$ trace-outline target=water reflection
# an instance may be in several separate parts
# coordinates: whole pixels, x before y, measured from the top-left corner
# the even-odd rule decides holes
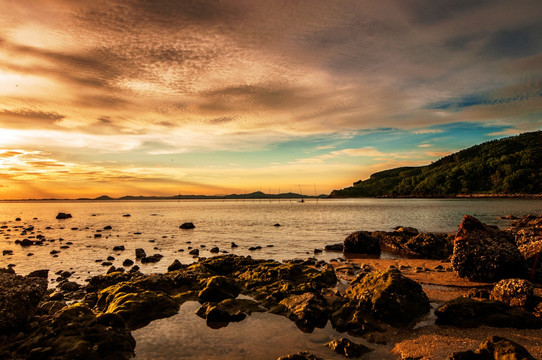
[[[201,304],[195,302],[186,302],[181,308],[178,314],[172,317],[155,321],[144,328],[137,330],[132,333],[137,342],[136,349],[136,359],[192,359],[196,360],[211,359],[232,359],[239,360],[250,359],[275,360],[280,356],[301,351],[308,351],[326,359],[344,359],[344,357],[335,353],[323,346],[335,338],[348,337],[332,329],[330,323],[322,329],[316,329],[312,332],[308,333],[301,332],[295,324],[286,317],[269,313],[254,313],[241,322],[229,323],[227,327],[215,328],[208,327],[205,321],[195,314]],[[369,344],[359,338],[349,337],[352,341],[364,344],[377,350],[364,356],[364,359],[395,359],[389,352],[389,348],[382,345]]]

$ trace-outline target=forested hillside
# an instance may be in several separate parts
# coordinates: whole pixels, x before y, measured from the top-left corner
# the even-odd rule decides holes
[[[418,167],[405,167],[382,171],[371,175],[369,179],[355,182],[353,186],[340,190],[334,190],[329,197],[451,197],[459,195],[480,194],[542,194],[542,131],[537,131],[503,139],[490,141],[458,152],[445,157],[429,165]]]

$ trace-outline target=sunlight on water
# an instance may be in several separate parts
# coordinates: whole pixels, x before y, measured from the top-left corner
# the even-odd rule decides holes
[[[175,258],[186,264],[195,261],[189,253],[189,247],[200,249],[200,256],[207,257],[214,255],[209,250],[216,245],[221,251],[260,258],[267,258],[279,260],[314,256],[314,249],[321,249],[327,244],[340,243],[350,233],[360,230],[390,230],[397,225],[412,226],[422,231],[443,232],[455,232],[464,214],[470,214],[489,224],[505,226],[510,222],[497,217],[508,214],[523,215],[530,213],[542,213],[542,200],[471,199],[449,200],[423,199],[334,199],[316,201],[310,200],[304,203],[284,201],[181,201],[29,202],[1,202],[0,211],[0,238],[1,250],[13,250],[13,255],[2,256],[0,266],[15,264],[17,273],[24,274],[36,269],[47,268],[53,273],[61,269],[75,271],[75,279],[80,281],[89,276],[104,273],[108,267],[100,264],[110,256],[116,258],[111,261],[115,267],[121,266],[124,259],[135,259],[135,248],[144,248],[148,255],[159,253],[165,257],[156,264],[139,264],[144,272],[165,271]],[[40,233],[47,240],[40,246],[21,247],[13,242],[27,238],[34,240]],[[316,258],[327,260],[341,256],[341,253],[324,252]],[[193,222],[197,228],[191,230],[178,229],[183,222]],[[74,217],[64,220],[55,220],[58,212],[70,213]],[[22,229],[34,226],[34,234],[21,235]],[[123,245],[126,251],[113,251],[113,246]],[[51,250],[61,251],[55,258],[50,254]],[[260,250],[250,251],[251,246],[262,246]],[[230,247],[232,242],[238,244],[237,248]],[[112,230],[103,230],[107,226],[111,226]],[[15,221],[18,216],[22,221]]]

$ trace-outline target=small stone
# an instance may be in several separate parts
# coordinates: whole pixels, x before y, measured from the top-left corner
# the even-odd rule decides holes
[[[234,248],[238,247],[238,246],[235,242],[231,242],[231,247]]]
[[[126,248],[122,245],[118,246],[114,246],[113,248],[113,251],[124,251],[125,249]]]
[[[183,223],[180,227],[180,229],[194,229],[195,227],[195,225],[191,222],[186,222],[188,223]]]
[[[134,261],[130,259],[125,259],[122,264],[122,265],[126,267],[131,266],[134,264]]]
[[[65,219],[72,218],[72,215],[68,213],[65,213],[59,212],[56,217],[56,219]]]

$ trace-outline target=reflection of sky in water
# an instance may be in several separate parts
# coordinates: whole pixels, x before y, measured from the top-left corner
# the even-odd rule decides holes
[[[542,200],[500,199],[495,200],[381,199],[339,199],[315,201],[311,199],[302,204],[286,201],[190,201],[40,202],[1,202],[0,207],[0,225],[9,227],[0,230],[0,250],[13,250],[13,255],[0,257],[0,266],[16,264],[15,270],[23,275],[33,270],[47,268],[51,274],[59,270],[75,271],[73,279],[82,283],[85,277],[104,273],[108,269],[95,260],[106,260],[109,255],[114,256],[113,265],[119,267],[126,258],[134,260],[136,248],[144,248],[148,255],[159,253],[165,257],[156,264],[139,264],[144,273],[164,272],[175,258],[185,264],[194,262],[193,256],[188,255],[189,246],[200,249],[200,256],[207,257],[214,255],[208,251],[214,246],[237,255],[249,255],[255,258],[280,260],[315,256],[326,261],[343,256],[341,252],[325,252],[314,255],[314,249],[323,249],[326,244],[341,243],[348,234],[360,230],[389,230],[398,225],[417,227],[421,231],[455,232],[464,214],[470,214],[489,224],[505,227],[510,221],[496,219],[509,213],[517,216],[533,213],[542,213]],[[31,238],[40,234],[55,242],[46,241],[42,246],[21,247],[13,242],[18,239]],[[187,221],[195,222],[196,228],[192,230],[181,230],[178,226]],[[21,227],[32,225],[36,228],[34,234],[21,235]],[[72,213],[73,219],[55,220],[58,212]],[[112,251],[115,245],[125,245],[126,251]],[[263,246],[259,251],[248,251],[249,246]],[[61,250],[57,258],[50,255],[50,250]],[[239,247],[232,250],[230,242],[235,242]],[[67,249],[59,249],[68,242],[72,242]],[[112,230],[102,230],[108,225],[112,226]],[[93,237],[101,230],[102,237]],[[275,228],[275,222],[283,225]],[[18,216],[23,220],[14,221]],[[129,212],[130,217],[122,217]],[[394,257],[387,254],[382,257]]]
[[[283,316],[266,313],[254,313],[239,323],[231,323],[226,327],[215,330],[207,327],[204,319],[198,317],[195,313],[201,304],[194,302],[188,302],[182,305],[179,314],[172,317],[155,321],[143,328],[132,332],[136,342],[136,359],[142,360],[147,359],[193,359],[197,360],[210,359],[250,359],[275,360],[281,356],[302,351],[309,351],[325,359],[344,359],[344,356],[335,353],[323,345],[330,341],[343,337],[349,337],[353,342],[362,343],[372,348],[384,348],[364,356],[364,359],[395,359],[388,353],[389,348],[381,345],[369,344],[365,342],[360,338],[351,337],[334,331],[329,324],[323,329],[316,329],[311,333],[304,333],[298,329],[295,323]]]

